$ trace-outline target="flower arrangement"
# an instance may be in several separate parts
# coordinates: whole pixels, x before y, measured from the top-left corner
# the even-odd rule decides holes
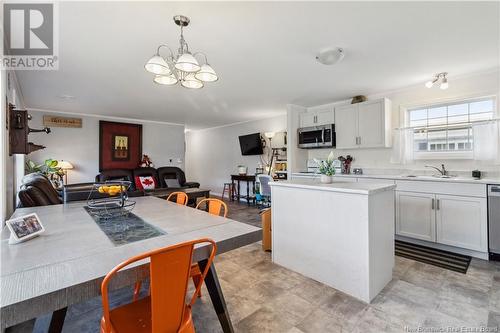
[[[333,176],[335,174],[334,161],[334,155],[332,150],[325,161],[321,161],[317,159],[313,159],[318,165],[318,172],[323,175],[329,176]]]

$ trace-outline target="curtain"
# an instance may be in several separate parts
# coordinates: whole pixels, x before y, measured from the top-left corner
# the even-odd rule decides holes
[[[493,122],[473,124],[472,126],[473,136],[473,144],[474,160],[481,162],[486,162],[490,163],[499,164],[499,145],[499,126],[498,121],[491,121]]]
[[[414,163],[414,159],[413,152],[414,152],[413,145],[413,141],[414,133],[413,129],[396,129],[393,133],[393,146],[392,150],[391,163],[400,164],[410,164]]]

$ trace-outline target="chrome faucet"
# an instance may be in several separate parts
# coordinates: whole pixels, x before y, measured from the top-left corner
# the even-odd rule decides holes
[[[430,165],[425,165],[425,167],[430,168],[432,168],[438,171],[442,176],[446,176],[448,173],[449,172],[445,169],[445,165],[443,164],[441,164],[441,169],[437,167]]]

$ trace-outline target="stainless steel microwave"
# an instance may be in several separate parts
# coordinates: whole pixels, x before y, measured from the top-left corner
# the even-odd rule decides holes
[[[330,124],[324,125],[310,127],[300,128],[298,130],[298,148],[314,148],[335,147],[336,143],[335,128],[335,124]]]

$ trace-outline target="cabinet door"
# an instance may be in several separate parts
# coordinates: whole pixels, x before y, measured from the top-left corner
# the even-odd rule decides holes
[[[316,122],[316,114],[311,112],[304,112],[299,115],[299,121],[300,127],[309,127],[314,126],[316,125],[315,120]]]
[[[320,111],[316,113],[316,117],[317,125],[325,125],[334,123],[334,114],[333,110],[323,110],[325,111]]]
[[[415,238],[430,241],[435,241],[435,211],[433,208],[433,201],[435,204],[435,198],[434,194],[411,192],[404,192],[396,191],[396,234],[403,236]]]
[[[354,148],[358,147],[357,145],[358,127],[358,105],[346,105],[344,106],[340,106],[335,108],[335,120],[336,142],[336,148],[340,149],[345,148]]]
[[[487,252],[487,205],[486,198],[466,197],[447,195],[436,195],[436,234],[438,243],[479,251]]]
[[[358,124],[359,128],[359,138],[360,136],[359,146],[364,148],[375,147],[381,147],[385,146],[385,106],[383,100],[378,100],[380,101],[367,102],[359,104]]]

